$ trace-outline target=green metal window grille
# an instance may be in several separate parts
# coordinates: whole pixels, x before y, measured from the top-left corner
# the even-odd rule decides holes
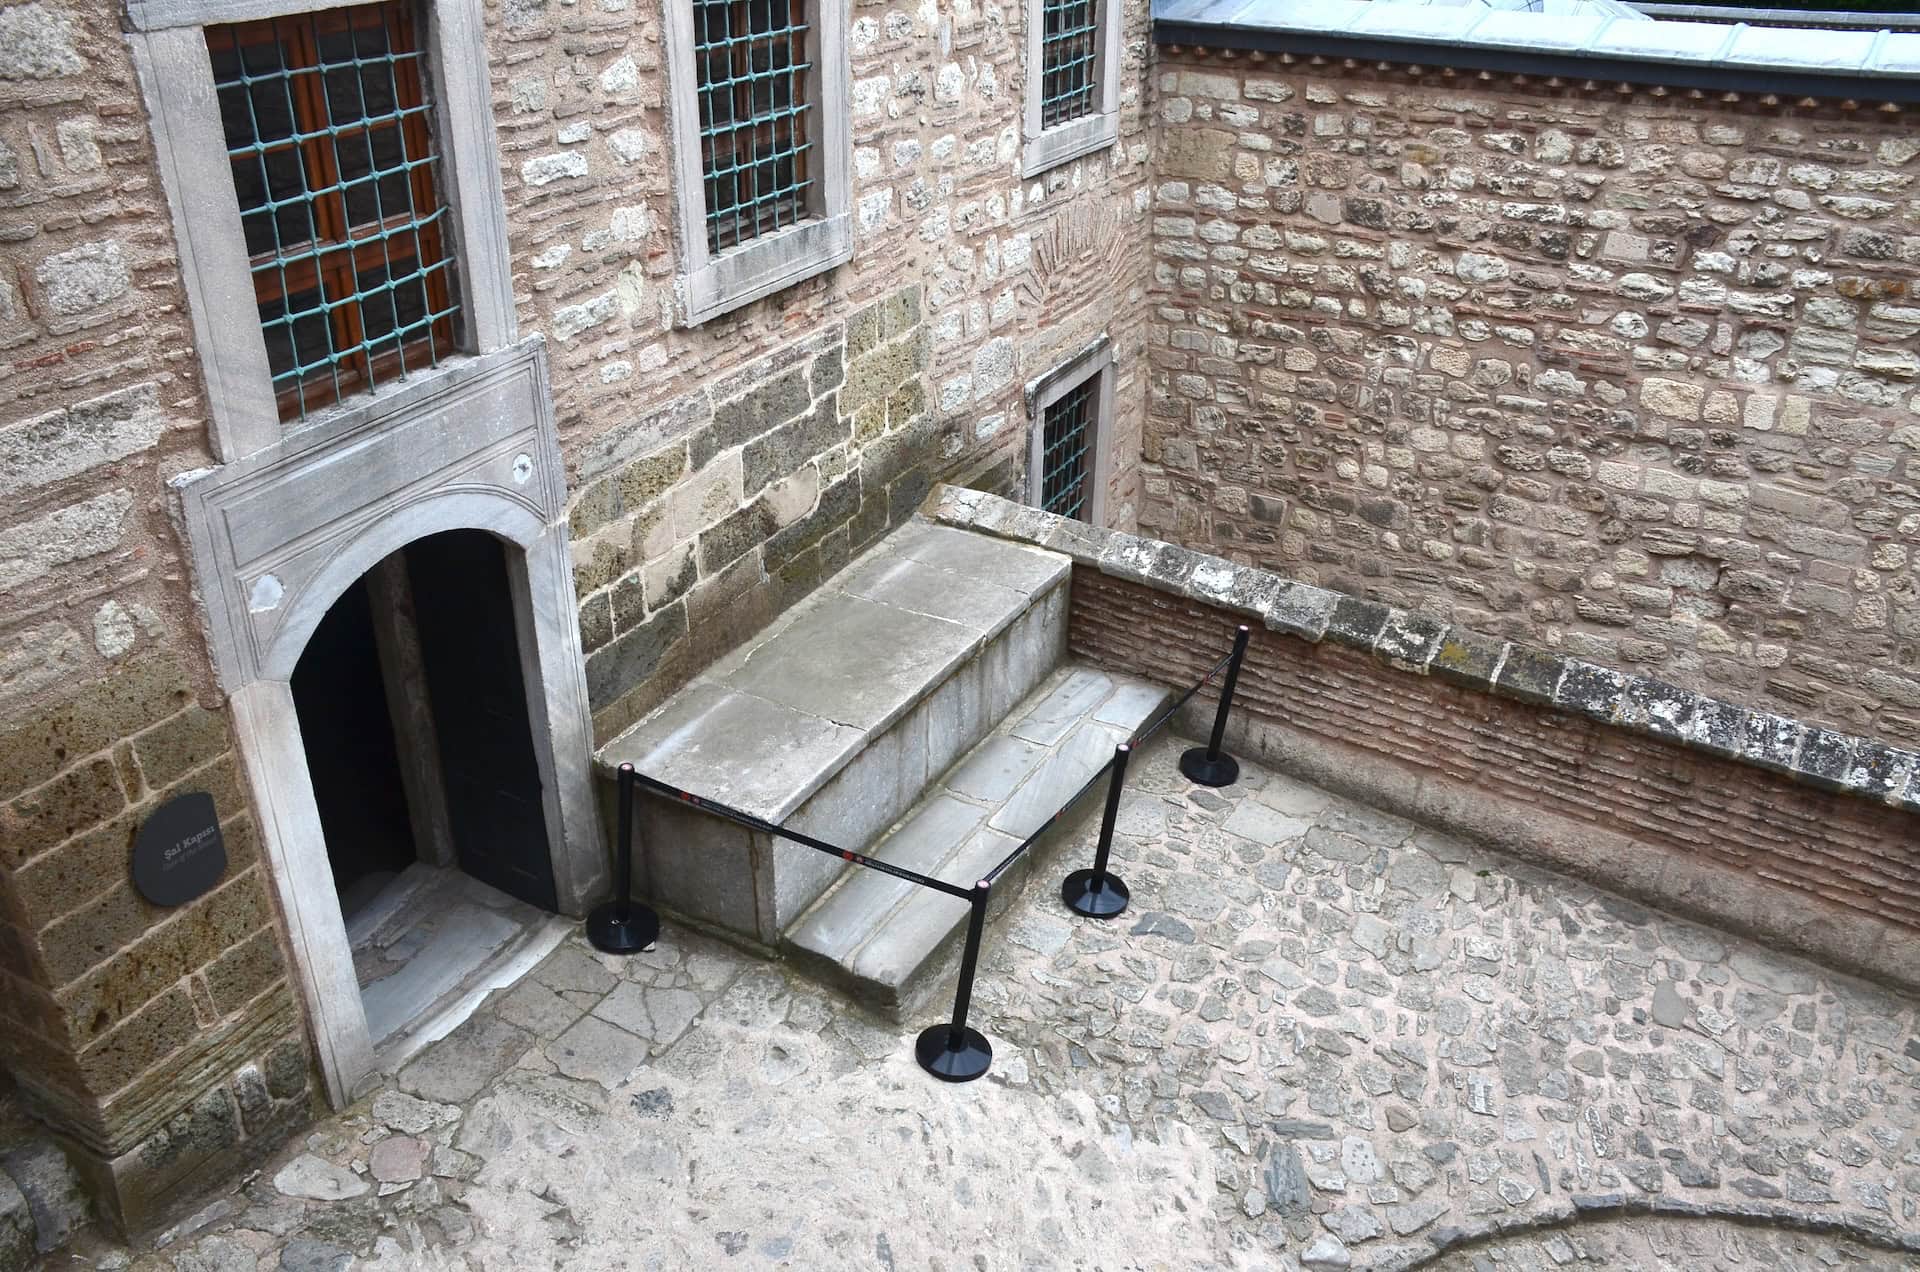
[[[1099,379],[1096,375],[1072,389],[1045,409],[1043,421],[1041,503],[1042,510],[1085,521],[1090,493],[1090,449],[1095,390]]]
[[[709,250],[718,253],[807,218],[812,142],[808,137],[809,73],[806,0],[694,0],[694,46],[705,197],[705,217]]]
[[[1093,112],[1097,26],[1096,0],[1043,0],[1041,47],[1041,124],[1044,129],[1077,119]]]
[[[447,208],[440,196],[427,81],[410,8],[397,1],[210,28],[206,34],[269,364],[282,418],[300,418],[343,397],[436,364],[455,348],[454,320],[458,307],[447,240]]]

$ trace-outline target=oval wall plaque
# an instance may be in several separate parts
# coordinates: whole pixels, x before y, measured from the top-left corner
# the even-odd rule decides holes
[[[146,820],[135,839],[132,861],[133,882],[141,895],[157,906],[177,906],[206,893],[220,880],[228,864],[213,797],[206,792],[190,792],[167,801]]]

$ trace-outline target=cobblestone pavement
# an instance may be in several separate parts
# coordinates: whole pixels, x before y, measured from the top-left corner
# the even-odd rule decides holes
[[[365,1268],[1084,1268],[1920,1268],[1920,1025],[1912,1002],[1463,845],[1249,765],[1235,788],[1190,789],[1172,767],[1181,745],[1168,738],[1136,759],[1115,856],[1135,905],[1111,925],[1074,919],[1058,903],[1052,882],[1088,848],[1070,844],[990,936],[975,1003],[997,1051],[989,1080],[952,1088],[925,1079],[910,1058],[918,1026],[877,1024],[820,989],[709,939],[671,930],[654,952],[625,961],[598,956],[576,938],[368,1100],[328,1121],[133,1267],[196,1272]],[[83,1242],[69,1266],[128,1267],[128,1253]]]

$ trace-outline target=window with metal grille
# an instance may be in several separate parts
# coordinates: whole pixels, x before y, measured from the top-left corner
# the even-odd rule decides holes
[[[1094,109],[1097,48],[1097,0],[1042,0],[1041,8],[1043,27],[1041,36],[1042,70],[1041,124],[1044,129],[1089,115]]]
[[[806,0],[694,0],[694,45],[708,248],[715,254],[809,217],[810,167],[808,25]]]
[[[438,190],[431,110],[414,15],[405,3],[385,3],[207,28],[206,36],[273,383],[282,419],[299,418],[348,395],[435,364],[455,349],[456,292],[447,242],[449,213]]]
[[[1045,408],[1041,457],[1041,508],[1046,511],[1086,521],[1091,481],[1090,449],[1098,376],[1086,379]]]

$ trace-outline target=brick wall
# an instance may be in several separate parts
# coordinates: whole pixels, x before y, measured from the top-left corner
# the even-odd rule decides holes
[[[1147,6],[1127,5],[1119,145],[1024,182],[1016,175],[1022,109],[1024,6],[1004,1],[959,11],[856,4],[851,25],[854,259],[837,270],[690,330],[673,326],[676,255],[660,7],[614,0],[591,7],[514,0],[488,9],[489,39],[520,323],[551,339],[554,392],[572,491],[575,562],[597,735],[609,737],[908,513],[935,479],[956,478],[1011,492],[1024,487],[1028,433],[1021,388],[1106,332],[1115,343],[1118,378],[1108,504],[1113,520],[1130,525],[1136,504],[1144,391],[1147,179],[1150,151],[1146,113]],[[797,434],[769,468],[751,430]]]
[[[1162,50],[1156,107],[1163,129],[1153,207],[1155,324],[1141,524],[1156,535],[1338,589],[1856,733],[1920,741],[1920,505],[1914,494],[1920,306],[1909,294],[1920,259],[1920,152],[1909,112],[1699,100],[1695,95],[1476,81],[1396,66],[1347,70]]]
[[[1375,655],[1327,641],[1315,643],[1255,625],[1236,695],[1236,739],[1257,747],[1262,723],[1285,729],[1294,755],[1317,750],[1326,769],[1342,769],[1364,799],[1417,790],[1412,815],[1452,808],[1466,827],[1524,824],[1529,832],[1499,845],[1530,856],[1562,826],[1556,864],[1656,903],[1699,912],[1736,929],[1764,928],[1771,917],[1748,905],[1741,886],[1759,884],[1802,930],[1833,926],[1833,909],[1868,917],[1910,948],[1920,927],[1920,863],[1912,851],[1915,814],[1852,795],[1819,791],[1787,777],[1568,714],[1397,670]],[[1177,685],[1192,683],[1228,649],[1242,614],[1079,565],[1074,574],[1068,647],[1076,657]],[[1854,941],[1850,958],[1838,946],[1817,951],[1876,975],[1909,975],[1908,956],[1873,966]]]

